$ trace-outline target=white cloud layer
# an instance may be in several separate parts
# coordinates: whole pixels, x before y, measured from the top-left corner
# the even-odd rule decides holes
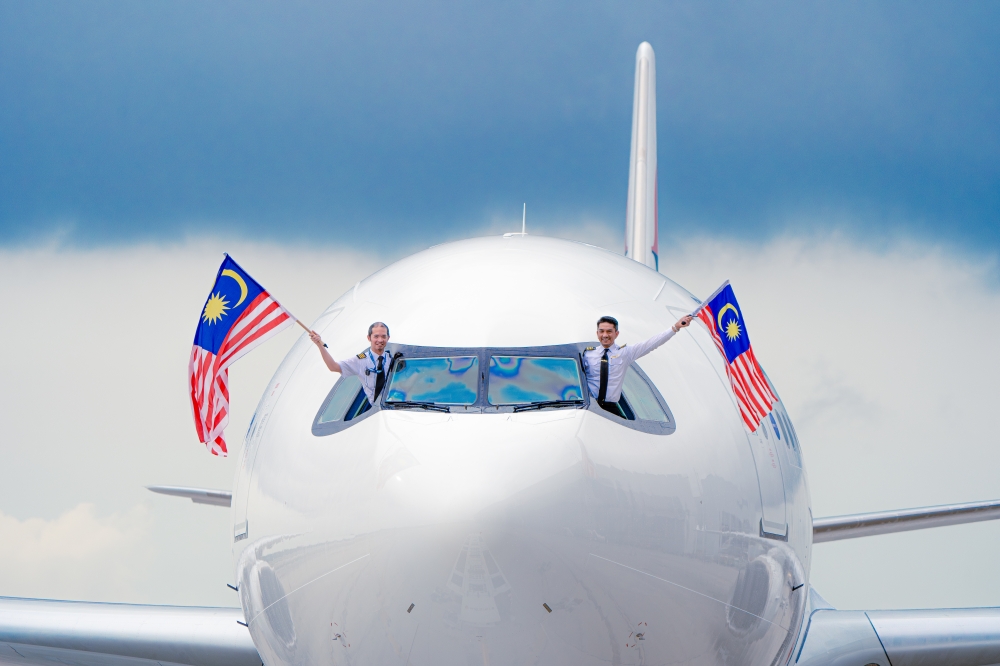
[[[142,568],[132,564],[150,557],[146,543],[149,510],[144,505],[137,505],[124,513],[98,516],[94,504],[81,503],[51,521],[33,517],[21,520],[0,513],[0,588],[6,596],[65,597],[88,598],[113,594],[128,594],[130,589],[142,584]]]
[[[186,370],[194,324],[224,247],[217,240],[198,239],[177,245],[67,251],[58,247],[0,250],[0,296],[6,316],[0,322],[0,453],[0,594],[146,602],[236,605],[224,584],[231,580],[226,511],[147,493],[143,485],[168,484],[231,488],[238,446],[261,391],[299,331],[290,328],[231,368],[232,422],[228,432],[233,458],[213,459],[195,440],[186,393]],[[991,352],[991,331],[1000,330],[1000,299],[994,263],[914,242],[876,251],[847,238],[780,238],[759,244],[701,239],[664,249],[663,271],[697,294],[707,294],[724,279],[731,279],[746,312],[756,352],[787,404],[803,442],[817,516],[1000,497],[993,419],[999,358]],[[812,583],[834,604],[847,608],[1000,605],[1000,579],[994,568],[1000,549],[1000,523],[978,524],[816,546]],[[227,249],[294,312],[308,322],[357,281],[382,266],[384,259],[364,253],[317,248],[228,243]],[[595,221],[558,234],[614,247],[616,236]]]

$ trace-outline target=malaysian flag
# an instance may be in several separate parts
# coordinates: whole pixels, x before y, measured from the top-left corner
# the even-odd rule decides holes
[[[728,281],[696,311],[696,315],[708,328],[720,352],[727,360],[726,368],[744,423],[751,432],[755,432],[761,422],[767,415],[778,399],[774,394],[753,352],[743,316]]]
[[[195,423],[199,439],[213,455],[227,456],[227,449],[223,433],[228,422],[229,406],[228,367],[239,358],[284,328],[294,323],[296,319],[276,301],[230,257],[226,255],[209,296],[204,306],[195,336],[190,361],[190,390]]]

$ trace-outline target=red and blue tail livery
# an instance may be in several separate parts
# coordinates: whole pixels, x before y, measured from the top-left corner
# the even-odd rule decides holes
[[[227,456],[224,430],[228,422],[229,399],[228,382],[228,367],[239,358],[296,320],[232,259],[227,255],[221,265],[213,287],[203,308],[195,335],[189,367],[190,391],[198,439],[215,455]]]
[[[778,400],[771,388],[752,350],[745,322],[731,286],[727,283],[699,309],[697,316],[708,328],[720,352],[726,359],[726,368],[745,425],[753,433]]]

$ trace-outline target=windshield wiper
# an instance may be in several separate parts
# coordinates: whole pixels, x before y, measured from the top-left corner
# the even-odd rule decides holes
[[[449,407],[430,402],[408,401],[386,401],[385,404],[394,408],[417,408],[448,413],[450,412]]]
[[[518,405],[513,408],[513,412],[517,412],[540,409],[550,407],[558,407],[579,406],[583,406],[583,400],[550,400],[548,401],[537,401],[526,404]]]

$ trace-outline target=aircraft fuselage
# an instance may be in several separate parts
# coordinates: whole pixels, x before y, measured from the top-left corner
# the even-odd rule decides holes
[[[797,440],[782,406],[753,434],[747,432],[735,405],[721,358],[705,329],[697,323],[636,363],[668,407],[665,425],[643,429],[599,408],[591,395],[585,405],[517,411],[491,407],[488,400],[447,412],[418,409],[376,409],[331,429],[320,423],[338,375],[330,373],[305,335],[290,351],[261,400],[244,446],[233,497],[234,555],[241,600],[255,642],[266,664],[592,664],[609,663],[784,664],[798,634],[806,602],[811,536],[808,491]],[[452,350],[453,357],[477,358],[484,384],[490,359],[558,347],[566,358],[593,336],[597,317],[610,313],[621,321],[620,343],[645,339],[670,326],[697,303],[690,294],[655,271],[628,259],[581,243],[529,237],[475,239],[433,247],[374,274],[332,304],[315,325],[337,359],[363,352],[368,324],[379,319],[392,327],[389,348]]]

